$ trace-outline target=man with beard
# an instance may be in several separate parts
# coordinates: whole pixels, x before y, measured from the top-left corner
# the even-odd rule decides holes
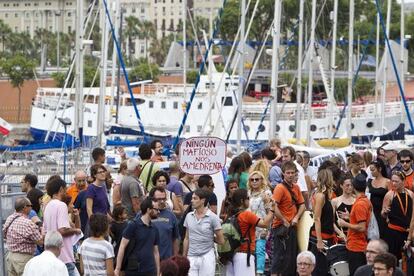
[[[413,155],[412,155],[411,151],[407,150],[401,150],[398,154],[398,158],[400,165],[401,163],[403,173],[405,174],[405,179],[404,184],[405,188],[409,189],[409,190],[413,191],[414,172],[412,168]]]
[[[179,248],[179,237],[178,222],[173,212],[168,209],[166,203],[167,197],[166,190],[161,187],[155,187],[150,191],[149,196],[152,200],[154,204],[158,204],[160,212],[159,216],[155,219],[152,220],[153,225],[158,229],[160,238],[160,243],[159,247],[160,255],[160,259],[164,260],[178,254]]]
[[[159,243],[160,239],[158,229],[152,225],[151,220],[156,219],[159,214],[158,203],[154,204],[150,198],[146,198],[141,204],[141,217],[130,222],[127,226],[123,234],[119,249],[116,263],[116,267],[114,272],[116,276],[121,275],[121,267],[128,244],[132,242],[135,244],[130,254],[126,256],[127,262],[123,269],[125,272],[124,276],[147,275],[160,275],[160,266]]]

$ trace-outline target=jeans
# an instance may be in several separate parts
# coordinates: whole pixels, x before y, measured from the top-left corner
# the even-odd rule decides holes
[[[68,272],[69,276],[78,276],[80,275],[76,267],[75,263],[68,263],[64,264],[66,265]]]

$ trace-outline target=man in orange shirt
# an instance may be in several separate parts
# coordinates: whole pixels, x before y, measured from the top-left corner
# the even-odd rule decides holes
[[[359,173],[352,181],[353,186],[356,194],[356,199],[352,207],[351,212],[349,215],[349,222],[344,221],[346,215],[338,219],[338,225],[341,227],[347,227],[348,230],[346,246],[348,251],[348,259],[350,275],[352,276],[357,268],[366,264],[365,251],[367,247],[367,231],[371,215],[372,207],[370,200],[366,197],[365,193],[367,185],[365,175]]]
[[[272,225],[273,241],[273,256],[271,272],[273,276],[281,275],[285,276],[296,275],[296,257],[298,252],[297,237],[297,224],[305,209],[304,200],[299,187],[295,182],[297,178],[297,169],[295,163],[291,161],[285,161],[282,165],[283,183],[276,185],[272,198],[275,202],[275,218]]]
[[[71,203],[73,204],[78,195],[80,191],[85,190],[87,187],[87,176],[85,172],[83,171],[78,171],[75,173],[74,182],[69,188],[68,188],[66,193],[71,197]]]
[[[398,154],[398,159],[402,167],[402,170],[405,175],[405,179],[404,184],[405,188],[409,189],[409,190],[413,191],[414,172],[412,168],[413,155],[412,155],[411,151],[407,150],[401,150]]]

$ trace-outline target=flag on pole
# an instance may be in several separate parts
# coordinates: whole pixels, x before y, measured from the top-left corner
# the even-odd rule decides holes
[[[6,121],[0,117],[0,134],[6,136],[9,134],[13,127]]]

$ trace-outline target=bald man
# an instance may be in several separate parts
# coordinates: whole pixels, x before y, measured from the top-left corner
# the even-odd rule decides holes
[[[68,188],[66,193],[71,197],[71,203],[73,204],[75,201],[78,195],[81,191],[86,190],[87,186],[87,181],[86,183],[87,178],[87,174],[83,171],[80,170],[75,173],[74,181],[72,185]]]

